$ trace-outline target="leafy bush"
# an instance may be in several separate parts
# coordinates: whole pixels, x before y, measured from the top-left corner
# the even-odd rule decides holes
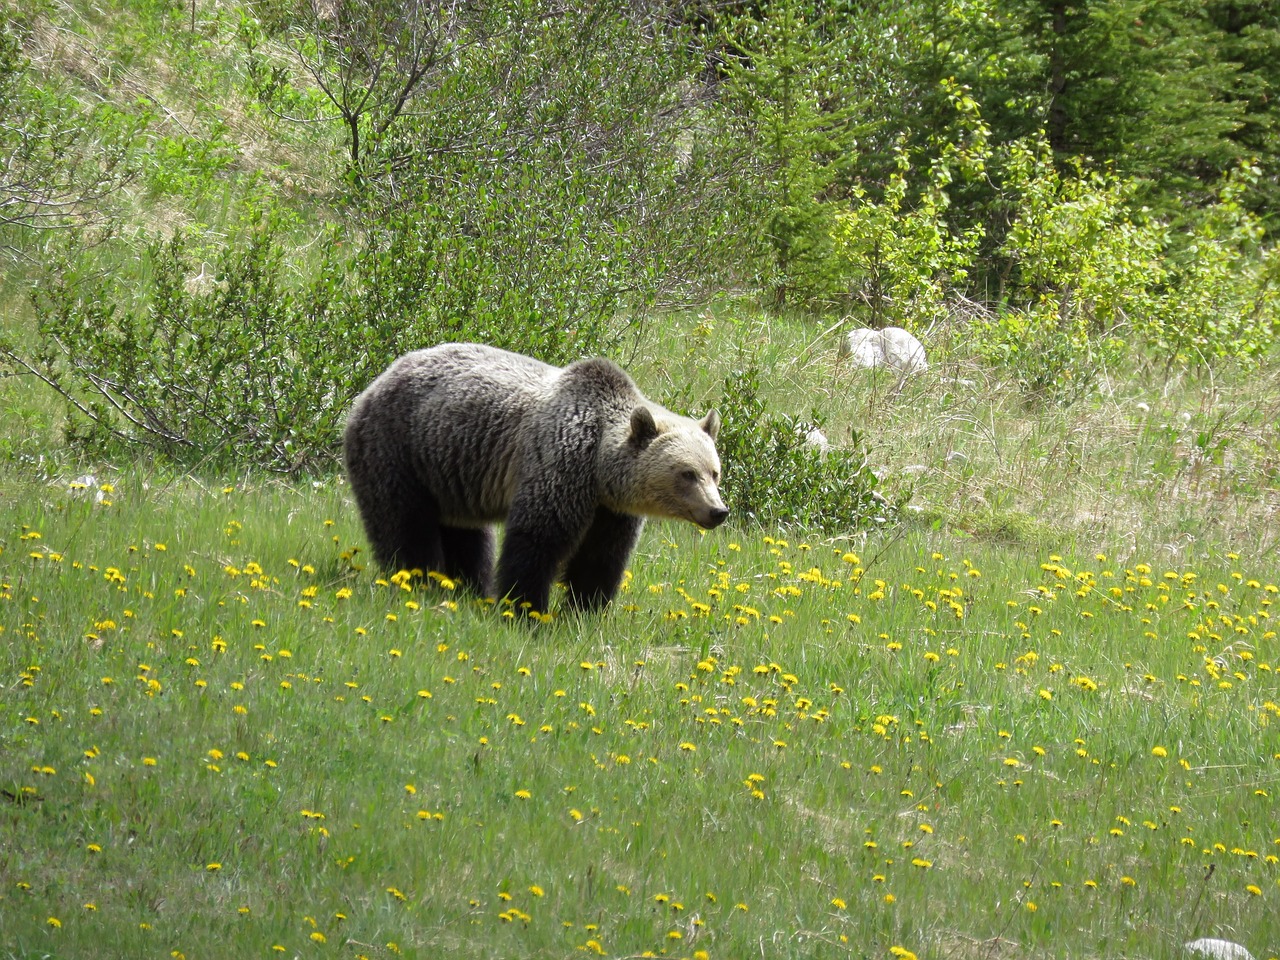
[[[859,435],[854,435],[849,446],[823,451],[807,441],[806,435],[823,424],[817,412],[809,422],[769,413],[759,393],[759,371],[754,365],[726,377],[720,407],[722,427],[716,444],[723,463],[722,494],[735,519],[771,525],[792,523],[841,533],[863,527],[889,509],[876,494],[877,479],[867,464]]]
[[[1046,142],[1017,142],[1009,148],[1006,186],[1014,219],[999,253],[1005,260],[1006,281],[1002,306],[995,320],[982,326],[979,349],[987,359],[1009,368],[1029,397],[1056,402],[1073,402],[1093,387],[1101,371],[1127,353],[1132,321],[1156,310],[1165,270],[1161,258],[1165,233],[1159,225],[1137,221],[1132,215],[1133,182],[1096,172],[1065,175],[1056,168]]]
[[[182,464],[243,462],[293,474],[314,467],[331,450],[343,404],[355,387],[353,353],[339,347],[341,334],[335,322],[342,304],[337,263],[328,260],[307,288],[291,288],[275,224],[265,214],[250,220],[245,235],[218,255],[206,285],[203,260],[186,235],[149,242],[143,260],[146,277],[79,275],[70,262],[35,291],[39,346],[31,355],[10,343],[0,344],[0,355],[44,380],[68,401],[67,437],[71,445],[99,457],[120,452],[122,445],[141,445]],[[142,284],[146,291],[135,300],[128,290]]]
[[[910,163],[905,153],[898,153],[898,167],[877,202],[858,186],[847,210],[835,216],[832,273],[838,280],[841,293],[861,308],[866,325],[876,328],[892,325],[914,328],[943,318],[948,312],[947,303],[950,292],[963,284],[974,262],[981,237],[980,226],[958,236],[944,218],[949,204],[946,189],[951,177],[945,165],[934,167],[931,185],[913,209],[906,209]]]
[[[204,251],[187,233],[149,241],[137,272],[101,273],[87,257],[81,270],[72,259],[52,271],[35,295],[38,346],[32,350],[0,338],[0,359],[41,378],[67,400],[69,443],[98,458],[140,445],[184,466],[252,465],[293,476],[330,466],[337,448],[342,418],[352,399],[395,357],[407,350],[448,340],[481,340],[555,361],[599,351],[616,302],[577,261],[551,258],[531,264],[512,263],[494,248],[502,241],[496,226],[470,239],[448,229],[448,219],[396,223],[349,255],[333,230],[316,245],[324,252],[302,280],[287,256],[287,226],[271,200],[249,205],[238,233],[215,252]]]
[[[1150,311],[1142,328],[1149,344],[1171,364],[1196,365],[1226,359],[1258,360],[1269,352],[1280,337],[1280,252],[1274,244],[1266,245],[1263,221],[1243,205],[1247,194],[1261,174],[1256,166],[1244,164],[1222,182],[1217,201],[1194,217],[1188,237],[1168,252],[1170,279],[1159,309]]]
[[[88,109],[56,83],[34,83],[23,47],[27,38],[21,27],[7,16],[0,26],[0,147],[0,230],[7,231],[0,241],[9,242],[9,226],[28,232],[73,228],[101,227],[112,222],[117,193],[136,176],[134,146],[146,119],[127,115],[107,102]]]

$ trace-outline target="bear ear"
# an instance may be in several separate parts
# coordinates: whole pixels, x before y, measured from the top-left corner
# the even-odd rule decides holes
[[[654,439],[658,436],[659,430],[650,410],[644,406],[636,406],[632,411],[630,427],[629,443],[637,449],[643,449]]]
[[[717,410],[712,409],[698,422],[702,429],[710,436],[713,441],[717,439],[721,423],[721,420]]]

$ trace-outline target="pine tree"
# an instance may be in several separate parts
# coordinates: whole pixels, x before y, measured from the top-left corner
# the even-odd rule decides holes
[[[830,249],[831,190],[856,158],[859,113],[849,94],[849,45],[836,16],[822,4],[799,0],[775,0],[754,14],[743,15],[727,26],[724,37],[733,55],[725,60],[726,92],[731,107],[745,126],[761,165],[760,174],[764,187],[762,224],[772,261],[765,271],[775,307],[820,285],[818,278]]]

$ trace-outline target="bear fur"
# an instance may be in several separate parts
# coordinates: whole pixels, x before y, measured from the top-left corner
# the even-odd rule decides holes
[[[478,344],[445,344],[402,355],[357,398],[347,418],[344,436],[345,468],[375,560],[383,569],[436,571],[478,592],[547,613],[552,586],[560,577],[567,587],[570,606],[594,610],[614,598],[646,517],[685,519],[709,530],[729,515],[719,495],[720,464],[714,443],[720,420],[714,410],[700,420],[679,416],[646,399],[626,373],[607,359],[588,359],[559,368],[525,356]],[[505,522],[505,535],[494,575],[495,523]]]

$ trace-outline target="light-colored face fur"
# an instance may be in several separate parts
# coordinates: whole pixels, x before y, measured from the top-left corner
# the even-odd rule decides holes
[[[660,408],[636,407],[632,417],[627,442],[637,454],[628,484],[631,488],[626,512],[653,517],[686,520],[708,529],[720,525],[728,515],[718,489],[721,465],[714,443],[720,424],[718,413],[712,411],[699,421],[673,414]]]

